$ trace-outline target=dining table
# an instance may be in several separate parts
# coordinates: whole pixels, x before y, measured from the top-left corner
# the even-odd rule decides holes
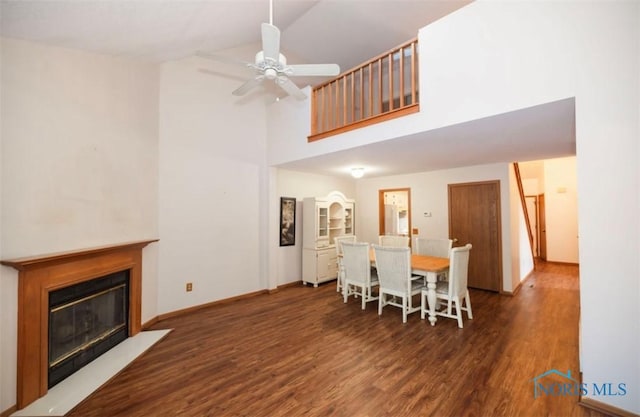
[[[425,279],[426,281],[429,321],[432,326],[436,323],[437,319],[436,312],[437,305],[436,292],[437,275],[449,269],[449,258],[444,258],[425,255],[412,254],[411,257],[412,280],[419,279]],[[375,252],[373,248],[370,249],[370,260],[375,266]],[[409,298],[409,310],[417,311],[411,307],[411,298]],[[424,318],[422,312],[420,317]]]

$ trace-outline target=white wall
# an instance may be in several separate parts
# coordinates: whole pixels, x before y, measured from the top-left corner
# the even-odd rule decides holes
[[[513,285],[511,265],[512,261],[510,222],[509,164],[492,164],[487,165],[385,177],[363,178],[356,182],[356,228],[359,241],[377,242],[379,233],[378,196],[378,189],[401,188],[411,188],[411,217],[412,228],[419,228],[419,236],[439,238],[449,238],[448,201],[448,184],[495,180],[500,180],[500,193],[502,233],[503,291],[513,291]],[[423,212],[432,212],[432,217],[424,217]]]
[[[158,125],[157,67],[149,64],[2,38],[1,51],[2,78],[1,99],[2,176],[1,258],[7,259],[158,237],[157,213]],[[0,410],[5,410],[16,403],[17,271],[2,266],[0,304],[2,317],[1,382]],[[155,316],[156,280],[154,266],[157,261],[153,245],[144,251],[143,290],[143,321]]]
[[[519,162],[519,166],[523,184],[524,191],[526,196],[538,195],[544,192],[544,161],[541,160],[537,161],[531,161]]]
[[[544,189],[546,211],[547,261],[574,263],[579,263],[578,244],[578,207],[577,184],[576,161],[575,157],[544,160]]]
[[[207,67],[208,62],[199,57],[164,63],[161,68],[160,89],[160,110],[159,215],[161,239],[159,258],[159,312],[164,313],[256,291],[266,288],[266,243],[267,229],[265,212],[269,211],[267,198],[268,174],[265,161],[266,134],[265,107],[262,100],[250,97],[238,98],[229,94],[238,86],[239,81],[200,72],[199,68]],[[193,283],[193,292],[186,293],[185,287],[187,282]]]
[[[297,199],[296,220],[296,245],[286,247],[278,247],[277,236],[274,240],[277,248],[277,285],[298,281],[302,280],[302,233],[303,217],[302,200],[306,197],[320,197],[328,195],[332,191],[340,191],[348,198],[355,199],[355,180],[304,173],[280,169],[277,172],[277,193],[278,207],[280,197],[293,197]],[[271,217],[279,223],[279,212]],[[359,205],[356,200],[356,217]],[[356,227],[356,236],[359,231]]]
[[[3,154],[3,257],[18,257],[102,245],[106,243],[157,237],[157,68],[153,65],[4,39],[2,44]]]

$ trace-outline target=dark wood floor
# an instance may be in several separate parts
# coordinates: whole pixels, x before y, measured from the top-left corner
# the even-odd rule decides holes
[[[403,326],[399,308],[387,307],[379,318],[374,302],[361,311],[359,300],[351,300],[345,305],[335,290],[335,282],[315,288],[298,285],[278,292],[211,307],[158,323],[153,328],[174,328],[169,335],[70,413],[72,417],[114,416],[504,416],[602,416],[577,404],[578,397],[541,397],[534,399],[532,378],[552,368],[578,374],[578,328],[579,306],[578,269],[570,266],[542,265],[514,298],[472,289],[471,295],[474,319],[464,322],[464,329],[458,329],[455,320],[441,318],[433,328],[415,312]]]

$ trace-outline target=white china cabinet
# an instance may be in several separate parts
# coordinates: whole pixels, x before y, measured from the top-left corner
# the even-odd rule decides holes
[[[314,197],[304,198],[303,205],[303,284],[312,284],[316,287],[320,283],[337,278],[337,256],[334,244],[334,238],[338,236],[351,235],[355,234],[354,209],[354,200],[348,199],[340,192],[334,191],[325,197]]]

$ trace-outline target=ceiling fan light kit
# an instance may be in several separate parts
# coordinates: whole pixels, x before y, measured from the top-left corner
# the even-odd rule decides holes
[[[272,16],[273,4],[270,0],[270,23],[262,23],[261,29],[262,37],[262,50],[255,54],[255,63],[240,63],[256,70],[255,77],[247,81],[231,93],[235,96],[241,96],[262,83],[265,79],[273,81],[289,95],[299,100],[304,100],[308,96],[288,77],[303,76],[338,76],[341,70],[337,64],[315,64],[287,65],[286,57],[280,52],[280,30],[272,24]],[[228,58],[206,53],[199,53],[198,56],[224,62],[231,62]]]

